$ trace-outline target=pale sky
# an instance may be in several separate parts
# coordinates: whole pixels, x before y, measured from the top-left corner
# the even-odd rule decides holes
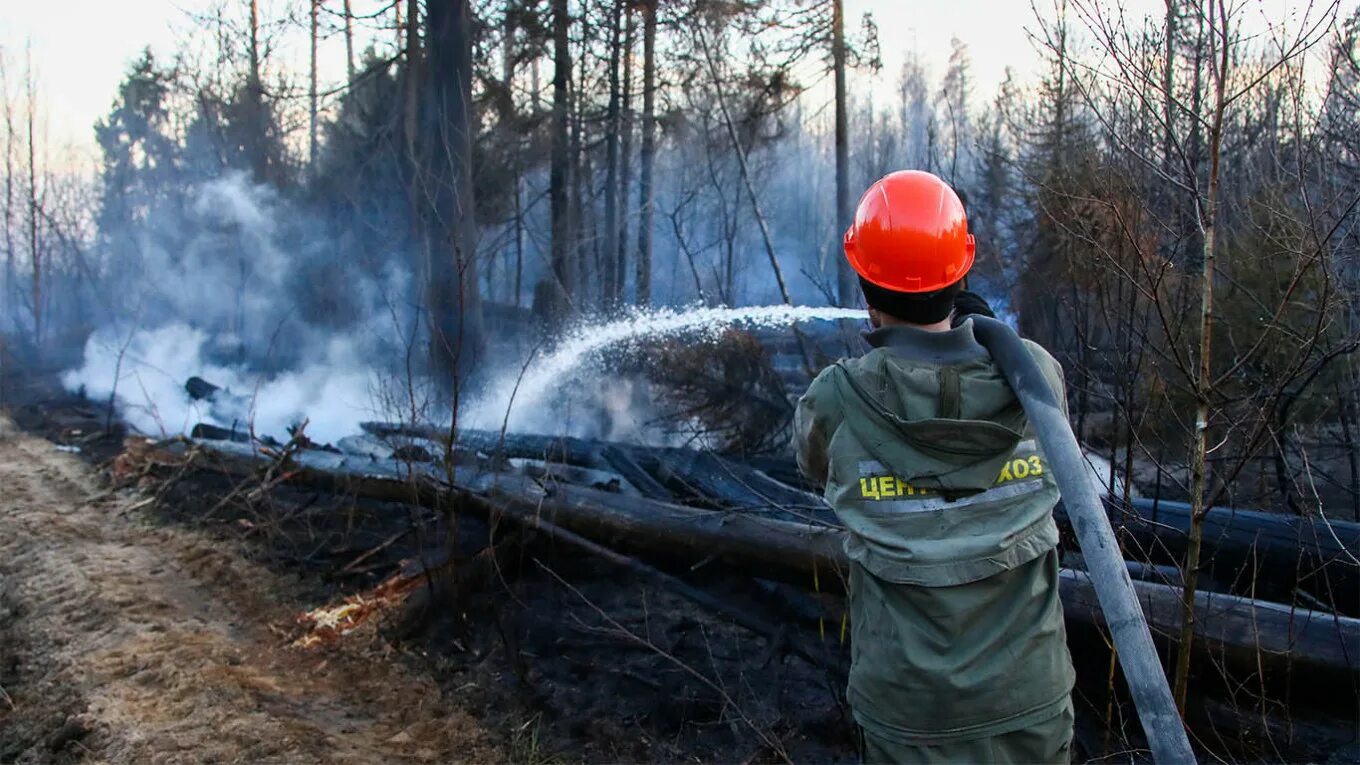
[[[37,75],[47,137],[56,155],[71,147],[78,155],[95,156],[92,124],[107,112],[128,65],[146,45],[168,62],[190,24],[187,14],[207,10],[212,0],[66,0],[60,3],[29,0],[0,0],[0,43],[9,71],[9,88],[15,93],[23,75],[27,46]],[[862,13],[872,12],[878,24],[885,67],[876,87],[893,87],[906,51],[914,48],[934,79],[943,72],[955,35],[967,44],[971,56],[977,103],[988,101],[1010,65],[1022,80],[1031,80],[1040,69],[1040,59],[1025,32],[1036,24],[1030,0],[846,0],[847,27],[857,31]],[[1259,20],[1284,18],[1306,4],[1306,0],[1242,0],[1250,16]],[[343,75],[343,45],[337,37],[323,47],[323,78],[333,82]],[[280,58],[305,75],[305,32]],[[1131,16],[1160,11],[1164,0],[1123,0]],[[267,0],[262,4],[266,18],[276,17],[290,5],[305,9],[305,3]],[[1053,0],[1034,0],[1040,9],[1051,10]],[[859,74],[856,86],[875,86]],[[1354,0],[1342,4],[1343,15],[1354,7]],[[356,14],[367,3],[355,2]]]

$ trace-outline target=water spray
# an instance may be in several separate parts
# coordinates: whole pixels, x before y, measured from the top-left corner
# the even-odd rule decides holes
[[[578,369],[600,351],[646,338],[653,339],[688,333],[715,340],[727,327],[764,328],[786,326],[805,321],[865,320],[868,314],[863,310],[828,307],[777,305],[739,308],[709,307],[669,309],[641,312],[603,324],[585,325],[570,333],[544,358],[532,361],[521,379],[517,369],[488,385],[488,393],[471,408],[465,422],[471,426],[497,430],[507,418],[512,431],[529,422],[529,414],[540,410],[551,395],[572,379]]]

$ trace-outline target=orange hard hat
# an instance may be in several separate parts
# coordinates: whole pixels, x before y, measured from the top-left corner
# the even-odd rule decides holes
[[[972,266],[975,253],[975,238],[968,233],[965,209],[959,197],[947,183],[931,173],[909,170],[889,174],[871,186],[860,199],[853,222],[844,237],[844,249],[850,264],[861,277],[877,286],[898,292],[921,293],[937,291],[962,279]]]

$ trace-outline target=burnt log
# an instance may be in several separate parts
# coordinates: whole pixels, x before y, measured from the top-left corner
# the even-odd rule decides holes
[[[600,449],[600,457],[637,489],[646,498],[668,502],[674,498],[673,493],[656,480],[647,470],[634,459],[629,450],[611,445]]]
[[[1308,602],[1320,602],[1346,616],[1360,616],[1360,524],[1317,517],[1278,514],[1231,508],[1212,507],[1204,518],[1202,572],[1234,594],[1283,602],[1294,602],[1298,589],[1312,597]],[[1190,521],[1190,506],[1185,503],[1135,498],[1126,509],[1119,500],[1106,500],[1112,525],[1122,534],[1126,556],[1156,564],[1176,565],[1184,560]],[[1056,515],[1061,523],[1067,521],[1060,505]]]
[[[791,458],[757,457],[746,460],[682,449],[653,448],[598,442],[579,438],[509,434],[464,429],[458,433],[459,443],[489,454],[542,459],[619,472],[648,499],[680,502],[708,507],[766,511],[788,520],[835,521],[822,501],[801,478]],[[1360,523],[1220,507],[1210,509],[1205,520],[1201,578],[1231,594],[1277,601],[1321,605],[1347,616],[1360,618]],[[1189,524],[1189,506],[1183,503],[1136,498],[1127,507],[1118,499],[1106,497],[1106,509],[1125,546],[1125,557],[1157,566],[1178,565],[1184,560]],[[365,422],[368,432],[447,437],[435,427]],[[1062,503],[1054,512],[1068,540],[1072,538]]]
[[[649,499],[690,503],[704,507],[763,511],[788,520],[812,519],[831,523],[832,516],[819,496],[771,477],[766,471],[711,452],[669,447],[649,447],[597,441],[573,437],[499,433],[465,428],[457,432],[458,445],[500,459],[529,458],[618,473]],[[374,422],[360,424],[365,431],[379,437],[399,436],[447,439],[448,433],[432,426]],[[767,460],[762,466],[780,464]]]
[[[191,438],[248,443],[252,440],[249,432],[236,428],[224,428],[205,423],[198,423],[192,429],[190,433]]]
[[[729,508],[758,509],[784,509],[815,510],[823,506],[820,498],[791,488],[755,470],[739,463],[723,459],[712,453],[680,449],[653,449],[634,456],[638,464],[652,468],[650,472],[679,497],[686,498],[698,504]]]
[[[1232,594],[1282,602],[1318,603],[1345,615],[1360,618],[1360,523],[1309,516],[1288,515],[1228,507],[1209,508],[1204,523],[1201,578]],[[1125,557],[1157,566],[1178,566],[1184,561],[1190,522],[1190,505],[1180,502],[1135,497],[1127,506],[1119,498],[1105,497],[1106,511],[1124,546]],[[787,458],[760,457],[749,460],[764,472],[792,486],[804,486],[793,460]],[[1061,501],[1054,512],[1067,540],[1074,539]]]
[[[693,561],[716,559],[742,571],[811,588],[816,580],[824,590],[836,588],[848,564],[843,550],[844,530],[827,525],[795,522],[744,512],[695,508],[563,484],[543,484],[522,476],[489,473],[472,469],[454,473],[458,486],[444,486],[433,471],[412,471],[407,466],[345,460],[326,453],[304,452],[293,455],[288,475],[291,480],[334,491],[437,508],[458,507],[476,514],[522,521],[537,517],[599,543],[664,559]],[[1355,703],[1355,688],[1360,679],[1360,620],[1221,593],[1201,592],[1196,594],[1195,645],[1212,666],[1263,676],[1261,682],[1307,685],[1311,693],[1327,687]],[[1165,650],[1179,633],[1181,588],[1142,580],[1134,583],[1150,626]],[[1094,591],[1082,572],[1065,569],[1060,582],[1066,618],[1074,635],[1091,635],[1101,622]],[[235,475],[254,475],[269,457],[240,444],[221,442],[201,445],[211,458],[199,464]]]
[[[186,382],[184,388],[192,400],[206,400],[211,401],[221,389],[221,388],[197,376],[192,376]]]

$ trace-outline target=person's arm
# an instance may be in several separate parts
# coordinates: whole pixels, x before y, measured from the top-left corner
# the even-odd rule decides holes
[[[817,377],[797,404],[794,419],[794,447],[799,468],[805,477],[818,484],[826,484],[829,472],[829,445],[839,421],[839,414],[834,389],[828,376],[839,372],[830,366]]]

